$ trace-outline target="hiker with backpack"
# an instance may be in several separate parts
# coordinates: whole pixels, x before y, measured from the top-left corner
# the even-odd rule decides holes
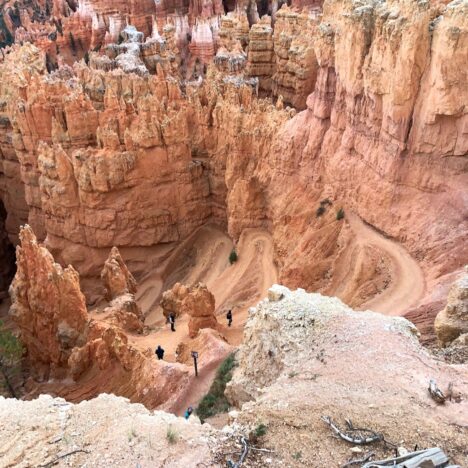
[[[171,326],[171,331],[173,332],[177,331],[175,329],[175,314],[173,313],[172,312],[169,316],[169,322]]]
[[[164,356],[164,352],[165,352],[163,348],[159,345],[158,346],[155,351],[155,353],[158,358],[158,360],[162,360]]]
[[[227,313],[226,317],[228,321],[228,327],[231,327],[232,321],[232,312],[230,309]]]
[[[184,417],[187,421],[188,420],[193,411],[193,408],[190,406],[189,406],[186,411],[184,415]]]

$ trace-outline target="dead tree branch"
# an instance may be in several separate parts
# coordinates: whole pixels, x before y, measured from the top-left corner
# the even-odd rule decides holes
[[[76,453],[80,453],[80,452],[89,454],[91,452],[83,449],[77,449],[70,452],[64,454],[47,463],[38,466],[41,468],[48,468],[54,465],[60,460]]]
[[[446,399],[446,397],[443,392],[439,389],[434,379],[431,379],[429,383],[428,391],[432,399],[438,403],[441,404],[445,403]]]
[[[364,428],[356,428],[352,425],[351,421],[347,420],[348,431],[344,431],[340,430],[333,422],[330,417],[324,416],[321,419],[327,424],[338,437],[347,442],[356,445],[365,445],[377,442],[383,441],[384,439],[383,435],[376,432],[370,429]]]
[[[234,464],[233,462],[229,460],[228,464],[230,468],[240,468],[246,457],[248,453],[249,449],[249,447],[247,441],[244,437],[241,437],[241,442],[243,446],[243,449],[242,453],[238,462]]]
[[[375,452],[369,452],[368,454],[363,457],[364,458],[352,460],[343,465],[342,468],[346,468],[351,466],[354,465],[358,465],[367,462],[371,457],[375,455]]]

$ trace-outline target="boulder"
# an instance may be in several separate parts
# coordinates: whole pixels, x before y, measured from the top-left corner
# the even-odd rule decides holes
[[[445,346],[449,344],[458,337],[463,334],[468,333],[468,274],[466,273],[456,281],[450,290],[447,300],[447,305],[436,317],[434,324],[437,337],[441,345]]]

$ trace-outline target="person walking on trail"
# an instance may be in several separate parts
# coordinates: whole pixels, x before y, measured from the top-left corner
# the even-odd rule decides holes
[[[184,417],[187,421],[188,420],[193,411],[193,408],[190,406],[189,406],[186,411],[184,415]]]
[[[230,309],[227,313],[226,317],[228,321],[228,327],[231,327],[232,321],[232,312]]]
[[[155,351],[156,356],[157,354],[158,360],[162,360],[164,356],[164,352],[165,352],[163,348],[159,345]]]
[[[175,329],[175,317],[174,313],[171,313],[169,316],[169,322],[171,326],[171,331],[173,332],[177,331]]]

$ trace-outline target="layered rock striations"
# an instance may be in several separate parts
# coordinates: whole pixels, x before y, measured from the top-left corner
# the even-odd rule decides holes
[[[21,244],[17,249],[17,271],[10,289],[12,304],[10,313],[21,332],[21,340],[27,349],[30,360],[34,363],[36,370],[42,366],[50,366],[52,370],[66,366],[73,348],[84,344],[88,321],[88,316],[84,296],[80,289],[78,273],[70,266],[64,269],[56,263],[48,250],[38,244],[36,237],[30,227],[26,226],[20,233]]]
[[[467,94],[464,67],[467,36],[467,2],[456,0],[445,6],[405,1],[356,3],[330,0],[323,4],[323,16],[282,8],[277,13],[271,42],[267,19],[248,30],[247,14],[238,12],[221,21],[221,29],[214,27],[218,20],[199,18],[200,40],[190,38],[202,67],[196,81],[179,83],[170,71],[156,65],[157,74],[136,75],[121,67],[111,70],[91,68],[80,62],[47,74],[45,54],[30,45],[10,50],[1,63],[2,124],[0,134],[3,170],[0,185],[11,232],[25,217],[62,263],[71,263],[88,276],[98,275],[102,261],[92,265],[85,252],[128,246],[142,247],[182,240],[209,220],[226,227],[235,240],[245,228],[260,227],[271,231],[282,282],[337,294],[354,306],[365,305],[370,298],[386,293],[396,275],[399,258],[362,234],[364,227],[352,221],[357,215],[368,228],[403,245],[422,268],[428,289],[443,275],[455,271],[465,263],[466,211],[462,194],[466,185],[468,138],[465,130]],[[414,296],[391,305],[397,313],[405,310],[420,298],[425,281],[419,281]],[[186,22],[177,20],[173,41],[182,43]],[[80,4],[80,15],[93,17],[94,1]],[[257,88],[277,98],[277,105],[257,98]],[[11,190],[25,191],[25,199],[3,195]],[[138,59],[144,63],[143,42],[138,42]],[[215,68],[208,65],[219,42]],[[18,59],[23,63],[18,77],[13,74]],[[299,114],[285,104],[305,110]]]
[[[317,71],[318,67],[314,45],[315,28],[317,22],[314,17],[307,13],[298,13],[284,6],[276,14],[274,35],[275,71],[272,77],[271,88],[274,96],[280,96],[289,104],[300,110],[306,109],[307,96],[314,91],[317,78]]]
[[[273,30],[270,17],[264,16],[261,20],[252,26],[249,33],[248,62],[245,75],[259,78],[259,89],[267,92],[272,90],[272,77],[274,73],[276,64],[273,37]]]
[[[465,208],[460,195],[466,180],[466,157],[468,141],[462,125],[466,118],[466,107],[454,104],[467,101],[466,93],[458,87],[465,81],[464,73],[455,76],[455,64],[461,62],[467,35],[466,2],[452,2],[441,18],[429,4],[417,5],[411,2],[379,4],[360,7],[329,1],[324,6],[323,17],[311,40],[318,67],[315,87],[307,100],[307,109],[285,124],[274,139],[268,154],[251,176],[260,195],[251,209],[262,207],[266,226],[271,225],[282,279],[285,283],[340,292],[335,281],[343,262],[349,262],[344,255],[353,244],[354,231],[348,222],[340,223],[334,218],[340,207],[356,212],[364,221],[404,244],[419,261],[430,281],[442,274],[460,267],[467,257],[461,239],[466,235]],[[366,283],[365,272],[389,269],[383,256],[383,266],[378,268],[374,253],[364,252],[363,270],[352,276],[355,290]],[[322,216],[316,216],[321,202],[333,201]],[[355,305],[365,302],[365,295],[346,298]],[[434,130],[438,137],[432,146],[423,143]],[[228,227],[234,236],[238,231],[236,221],[232,216]],[[248,218],[250,210],[246,203],[237,210]],[[426,99],[430,92],[439,95],[435,101]],[[436,83],[442,94],[437,94],[432,83]],[[437,222],[442,211],[444,222]],[[375,293],[384,289],[383,285],[376,288]]]

